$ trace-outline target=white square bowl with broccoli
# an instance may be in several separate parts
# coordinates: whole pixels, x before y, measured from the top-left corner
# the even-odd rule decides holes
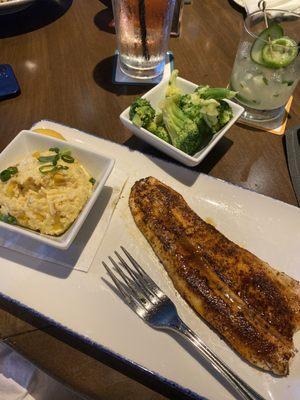
[[[163,81],[141,97],[136,99],[120,116],[122,123],[137,136],[144,140],[166,154],[187,166],[195,166],[200,163],[227,131],[237,120],[243,112],[244,108],[229,100],[237,94],[225,88],[211,88],[207,86],[199,86],[178,76],[178,71],[174,70],[169,81]]]

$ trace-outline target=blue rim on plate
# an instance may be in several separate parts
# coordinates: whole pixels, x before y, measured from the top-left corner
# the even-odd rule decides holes
[[[172,389],[175,389],[178,393],[178,395],[183,394],[185,399],[196,400],[209,400],[201,396],[194,392],[189,389],[182,386],[173,381],[168,379],[157,373],[144,367],[137,363],[125,357],[98,343],[83,335],[79,334],[71,329],[60,323],[50,318],[30,307],[2,293],[0,295],[7,302],[17,306],[34,316],[39,318],[50,324],[53,327],[57,328],[75,339],[79,340],[93,348],[102,352],[103,353],[108,355],[116,360],[121,362],[124,364],[129,366],[148,377],[154,378],[161,383],[168,386]],[[124,375],[126,373],[123,371]],[[150,389],[154,390],[153,388]]]

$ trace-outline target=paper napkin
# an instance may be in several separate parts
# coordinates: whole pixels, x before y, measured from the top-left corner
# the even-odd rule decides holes
[[[287,10],[295,12],[299,12],[300,10],[300,0],[266,0],[266,4],[267,8],[280,9]],[[258,10],[258,6],[259,0],[242,0],[245,5],[246,10],[248,14]]]
[[[116,205],[122,192],[127,176],[122,171],[115,169],[108,179],[103,189],[88,216],[71,246],[66,250],[58,249],[13,232],[8,232],[0,228],[0,246],[4,247],[41,260],[47,261],[80,271],[88,272],[98,248],[102,241],[109,224]]]
[[[0,343],[0,400],[55,400],[84,400],[79,396],[46,374],[15,351],[4,343]]]

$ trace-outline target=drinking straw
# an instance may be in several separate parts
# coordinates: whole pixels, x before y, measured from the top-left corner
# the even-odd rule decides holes
[[[146,26],[145,9],[145,0],[139,0],[139,19],[140,27],[141,39],[143,51],[143,55],[146,60],[149,60],[150,58],[147,42],[147,30]]]

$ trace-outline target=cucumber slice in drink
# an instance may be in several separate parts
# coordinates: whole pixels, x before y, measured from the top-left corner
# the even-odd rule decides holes
[[[265,65],[262,54],[262,51],[268,40],[270,39],[272,40],[281,38],[284,34],[283,29],[279,24],[271,24],[267,29],[263,30],[253,44],[251,50],[250,55],[252,60],[256,63],[261,65]]]
[[[286,36],[281,37],[281,38],[273,40],[268,44],[265,45],[262,50],[262,55],[263,61],[265,66],[276,69],[286,67],[293,62],[296,57],[297,57],[298,51],[297,43],[292,39]]]

